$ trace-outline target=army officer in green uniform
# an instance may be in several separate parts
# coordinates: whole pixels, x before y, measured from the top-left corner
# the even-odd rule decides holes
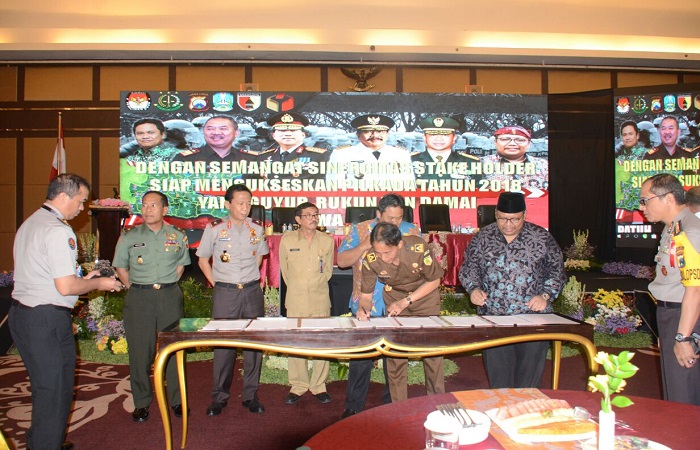
[[[126,232],[120,237],[115,250],[114,265],[121,281],[129,289],[125,299],[124,314],[124,325],[129,351],[130,381],[135,409],[131,418],[136,422],[143,422],[149,419],[149,407],[153,399],[153,391],[150,380],[150,372],[155,354],[157,332],[183,317],[183,295],[178,283],[186,265],[190,264],[187,238],[185,232],[163,221],[168,211],[168,198],[160,192],[149,191],[142,198],[142,210],[143,224]],[[182,417],[182,410],[176,364],[173,357],[166,367],[167,393],[175,417]]]
[[[357,315],[358,320],[368,320],[375,284],[379,279],[385,285],[383,295],[388,316],[428,316],[439,315],[440,294],[438,290],[443,270],[422,238],[410,235],[403,236],[399,228],[395,225],[383,222],[376,225],[370,235],[372,250],[366,254],[362,261],[362,274],[360,304]],[[399,358],[387,358],[387,369],[392,403],[407,399],[407,359]],[[428,395],[445,392],[444,380],[443,357],[424,358],[425,381]]]

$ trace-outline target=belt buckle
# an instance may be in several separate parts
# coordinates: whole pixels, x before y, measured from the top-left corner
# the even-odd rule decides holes
[[[240,283],[237,283],[236,286],[237,290],[238,288],[239,290],[244,288],[244,284]]]
[[[161,284],[155,283],[157,284],[153,284],[153,289],[157,290],[161,289]]]

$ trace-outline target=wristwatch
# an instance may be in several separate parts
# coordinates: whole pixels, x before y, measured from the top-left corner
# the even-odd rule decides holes
[[[405,297],[405,298],[409,306],[412,305],[413,302],[410,296],[409,296]]]
[[[542,298],[549,302],[550,298],[550,295],[548,293],[544,293],[540,295]]]
[[[678,342],[689,342],[693,339],[691,337],[685,336],[681,333],[677,333],[675,336],[675,340]]]

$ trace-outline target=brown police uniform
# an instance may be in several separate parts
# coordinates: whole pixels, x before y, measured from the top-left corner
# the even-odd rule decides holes
[[[440,279],[443,275],[443,270],[422,238],[409,235],[402,238],[404,245],[399,254],[400,265],[385,263],[373,250],[367,253],[362,262],[362,293],[371,294],[378,279],[385,284],[383,295],[387,308],[392,304],[408,296],[424,283]],[[407,399],[407,359],[387,358],[388,377],[392,401],[399,401]],[[423,358],[426,382],[426,390],[429,395],[444,392],[444,380],[443,357]],[[439,315],[440,311],[439,307],[440,299],[439,290],[437,289],[417,300],[402,311],[401,316],[424,316]]]

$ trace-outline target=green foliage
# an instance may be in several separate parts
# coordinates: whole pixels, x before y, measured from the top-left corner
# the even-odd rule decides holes
[[[553,304],[554,311],[568,317],[572,316],[581,309],[581,305],[585,292],[585,285],[577,281],[576,276],[571,276],[568,280],[558,298]]]
[[[211,317],[212,301],[211,303],[212,290],[191,277],[180,282],[180,287],[183,292],[184,300],[184,311],[185,317],[194,318],[207,318]]]
[[[98,293],[98,294],[104,296],[105,316],[112,316],[114,320],[123,320],[123,311],[126,293],[124,290],[120,292],[110,292]]]
[[[468,294],[456,293],[454,289],[441,286],[441,301],[440,310],[442,315],[467,315],[476,314],[476,306],[473,305],[470,300]]]

